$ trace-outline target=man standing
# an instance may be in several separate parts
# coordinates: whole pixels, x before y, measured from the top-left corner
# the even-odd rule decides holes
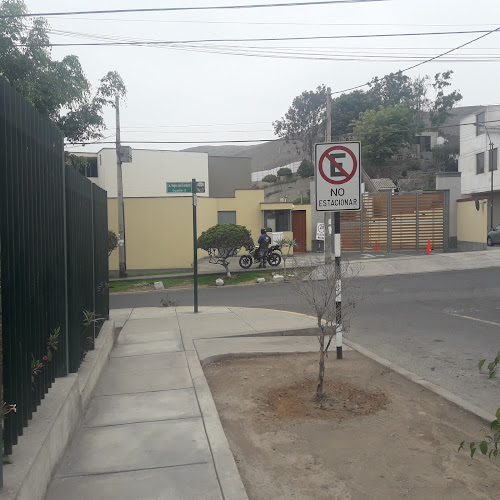
[[[266,267],[268,250],[271,243],[271,238],[267,234],[265,228],[261,228],[261,235],[258,240],[259,250],[260,261],[259,268]]]

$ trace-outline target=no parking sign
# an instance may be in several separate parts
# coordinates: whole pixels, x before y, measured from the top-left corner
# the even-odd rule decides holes
[[[316,144],[315,149],[316,208],[319,211],[330,211],[357,210],[361,209],[360,154],[361,146],[360,142],[345,142],[341,143],[332,143]]]

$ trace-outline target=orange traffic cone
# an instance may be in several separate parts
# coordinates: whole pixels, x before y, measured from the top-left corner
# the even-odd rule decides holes
[[[428,239],[427,249],[426,254],[432,254],[432,250],[431,243],[430,239]]]
[[[374,252],[378,252],[379,250],[378,242],[377,241],[374,248]]]

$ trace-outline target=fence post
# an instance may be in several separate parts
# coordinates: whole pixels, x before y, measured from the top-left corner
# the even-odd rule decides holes
[[[420,248],[419,245],[419,193],[416,193],[416,251],[418,252]]]
[[[450,191],[446,189],[443,193],[444,197],[443,218],[443,249],[444,253],[449,251],[449,236],[450,214],[449,216],[450,208]]]
[[[65,362],[64,369],[65,375],[69,375],[69,314],[68,291],[68,253],[67,230],[67,208],[66,185],[66,168],[64,157],[64,144],[62,144],[62,170],[63,174],[62,176],[63,218],[63,230],[64,252],[64,295],[65,323],[64,327],[65,345]]]
[[[393,194],[388,194],[387,216],[387,251],[388,253],[392,253],[392,198]]]

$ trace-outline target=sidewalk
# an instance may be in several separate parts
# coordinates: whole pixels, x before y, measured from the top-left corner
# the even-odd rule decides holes
[[[369,276],[403,274],[409,274],[421,272],[448,271],[466,269],[475,269],[500,266],[500,247],[494,247],[487,250],[470,252],[436,253],[428,255],[420,253],[394,253],[388,254],[384,252],[361,253],[357,252],[343,252],[342,257],[344,262],[350,262],[360,269],[359,276]],[[287,261],[287,271],[295,266],[300,267],[318,266],[324,263],[324,254],[310,253],[312,254],[298,254],[294,257],[290,257]],[[188,277],[192,276],[192,272],[178,273],[177,274],[161,273],[155,275],[133,276],[119,280],[112,279],[109,281],[153,280],[152,279]],[[222,266],[209,263],[208,258],[198,260],[198,271],[199,275],[212,274],[220,274],[224,272]],[[238,257],[229,258],[230,264],[229,268],[231,272],[246,272],[238,264]],[[278,270],[283,269],[283,263],[275,268],[268,266],[270,270]],[[253,266],[247,271],[253,271],[257,268]]]
[[[181,500],[210,499],[243,500],[247,498],[199,361],[209,362],[213,355],[241,353],[314,352],[318,349],[316,337],[310,335],[316,321],[303,315],[270,310],[218,307],[202,309],[195,315],[190,307],[172,308],[147,308],[112,311],[112,318],[122,330],[88,408],[80,429],[59,466],[46,498],[50,500],[86,500],[90,498],[97,500],[143,500],[164,499]],[[249,337],[272,331],[275,336],[255,339]],[[294,330],[297,336],[285,337],[283,331]]]

